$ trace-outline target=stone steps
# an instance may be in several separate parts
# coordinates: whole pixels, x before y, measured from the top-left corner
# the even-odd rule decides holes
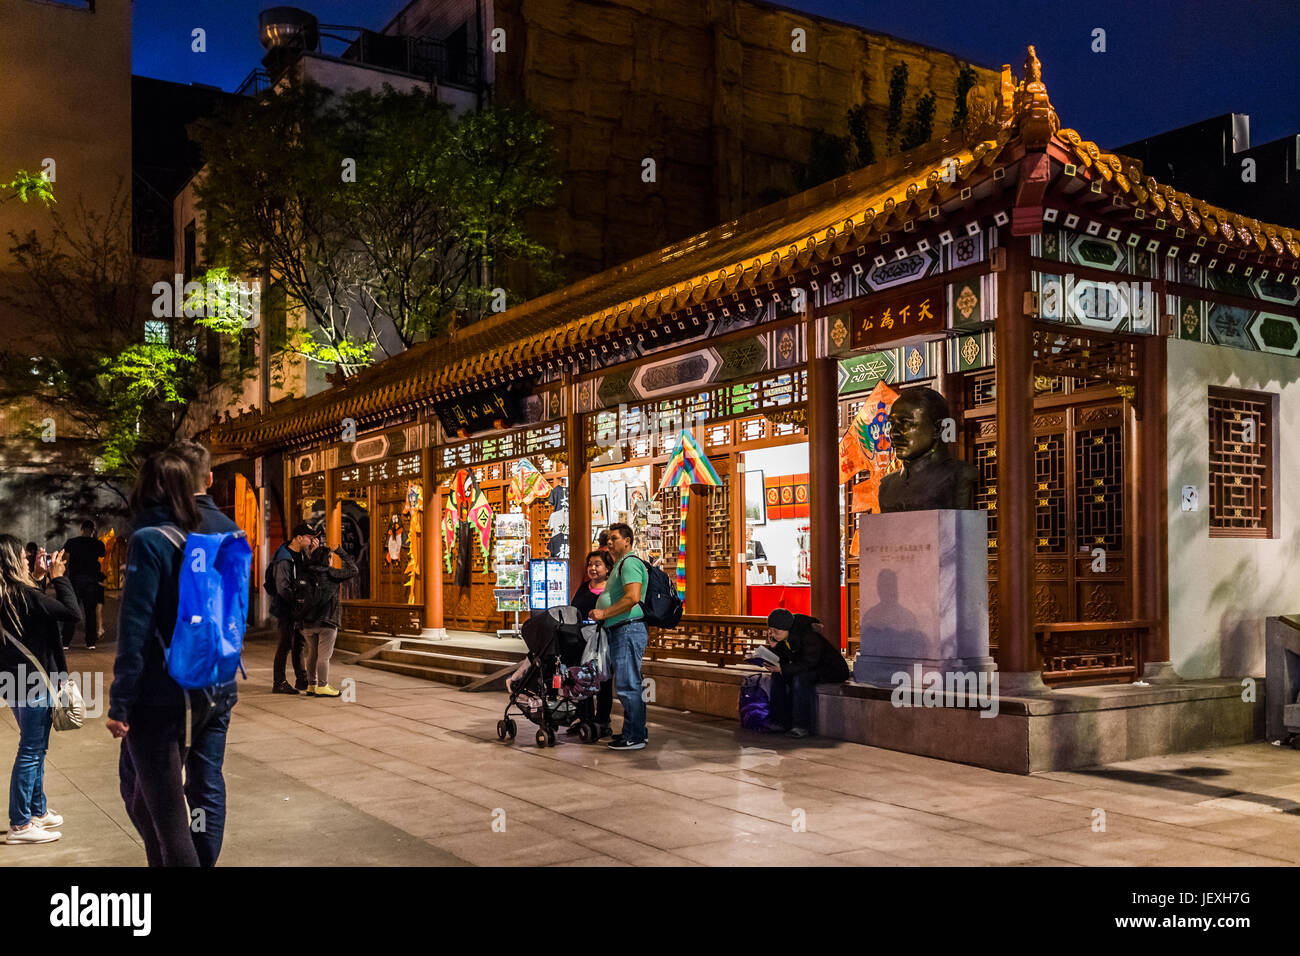
[[[352,632],[339,634],[336,647],[342,651],[339,659],[364,666],[474,690],[493,689],[503,684],[504,676],[525,657],[523,652],[505,648],[475,646],[448,641],[433,641],[416,638],[396,638]]]

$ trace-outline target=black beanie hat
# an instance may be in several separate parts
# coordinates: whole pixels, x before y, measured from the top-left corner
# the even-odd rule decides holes
[[[783,608],[776,608],[769,614],[767,622],[768,626],[780,630],[790,631],[794,625],[794,614],[787,609]]]

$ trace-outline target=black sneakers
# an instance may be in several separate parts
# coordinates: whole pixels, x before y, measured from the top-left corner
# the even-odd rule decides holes
[[[619,751],[630,751],[644,749],[648,741],[643,740],[639,741],[629,741],[621,733],[614,736],[608,745],[609,749]]]
[[[281,681],[274,684],[272,689],[272,693],[283,694],[288,694],[295,695],[299,693],[298,689],[291,685],[286,681]]]
[[[294,687],[296,691],[306,691],[310,685],[306,678],[301,678],[296,680]]]

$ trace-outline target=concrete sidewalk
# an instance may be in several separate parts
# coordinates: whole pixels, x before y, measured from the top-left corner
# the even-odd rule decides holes
[[[795,741],[740,731],[734,722],[650,707],[650,747],[624,754],[562,736],[557,748],[538,749],[524,720],[514,745],[499,742],[494,729],[506,699],[503,693],[474,694],[357,666],[335,666],[331,682],[354,681],[355,703],[269,694],[272,644],[258,639],[245,650],[249,678],[233,715],[226,765],[230,810],[222,865],[732,865],[1264,865],[1300,862],[1300,753],[1263,744],[1151,759],[1079,772],[1015,776],[837,741]],[[53,735],[45,785],[52,805],[67,818],[61,842],[38,846],[0,846],[0,865],[144,865],[143,849],[125,814],[117,787],[117,745],[99,717],[79,731]],[[111,669],[113,645],[72,651],[73,670]],[[0,716],[0,754],[5,762],[17,743],[12,716]]]

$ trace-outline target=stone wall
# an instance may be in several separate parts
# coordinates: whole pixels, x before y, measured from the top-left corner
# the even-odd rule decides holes
[[[930,89],[936,94],[935,135],[949,130],[960,61],[953,56],[864,29],[765,4],[727,0],[498,0],[482,13],[484,22],[505,29],[506,51],[487,57],[496,74],[496,96],[528,99],[553,126],[563,184],[557,208],[535,218],[534,231],[564,256],[564,278],[572,281],[708,229],[796,191],[796,172],[809,158],[814,132],[847,135],[846,110],[866,99],[878,160],[887,156],[884,132],[890,73],[900,61],[910,68],[905,120],[918,97]],[[416,0],[387,30],[439,35],[478,15],[469,0]],[[806,30],[806,52],[792,52],[792,30]],[[656,182],[643,182],[643,160],[655,160]],[[977,66],[980,84],[991,87],[996,74]]]

